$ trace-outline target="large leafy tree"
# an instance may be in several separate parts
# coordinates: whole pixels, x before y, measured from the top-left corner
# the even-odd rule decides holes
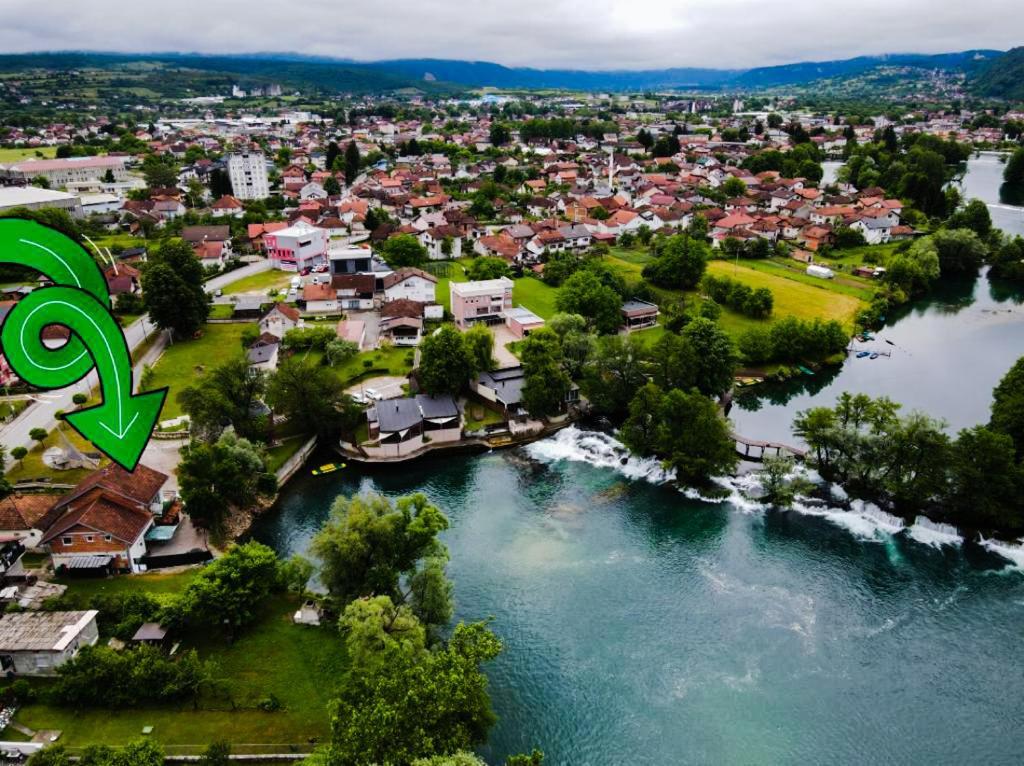
[[[230,638],[234,638],[240,629],[254,622],[260,615],[267,598],[280,584],[280,564],[273,550],[258,542],[230,545],[225,553],[200,571],[183,592],[178,602],[174,616],[185,624],[225,630]]]
[[[524,375],[524,383],[522,391],[522,403],[529,413],[535,417],[554,415],[561,412],[571,385],[571,381],[562,364],[562,353],[557,335],[549,328],[545,327],[534,331],[525,339],[521,348],[521,358]]]
[[[355,426],[360,412],[350,397],[344,394],[337,376],[331,369],[299,356],[294,356],[285,360],[271,376],[267,386],[267,401],[276,413],[285,414],[305,432],[326,437],[334,434],[338,429],[347,430]]]
[[[1021,494],[1024,489],[1024,470],[1016,463],[1013,442],[1007,434],[995,432],[983,425],[960,432],[951,452],[950,463],[952,469],[949,503],[956,518],[974,520],[976,524],[1008,530],[1018,530],[1024,527],[1024,501]]]
[[[380,250],[381,254],[388,265],[395,269],[405,267],[420,267],[427,261],[428,256],[426,248],[422,245],[416,237],[410,234],[399,234],[388,239],[381,245]]]
[[[448,393],[455,394],[462,388],[474,370],[474,357],[469,351],[461,333],[453,325],[444,325],[437,331],[424,338],[420,346],[420,362],[417,374],[417,379],[422,389],[432,395]],[[474,340],[474,353],[482,354],[483,349],[477,345],[478,341]]]
[[[361,162],[360,153],[358,147],[354,141],[350,141],[346,147],[344,157],[344,172],[346,184],[350,185],[354,183],[359,174]]]
[[[332,595],[344,602],[373,595],[385,595],[402,605],[414,595],[402,587],[421,573],[429,560],[447,557],[447,551],[436,535],[448,527],[448,520],[440,510],[429,502],[424,494],[416,494],[400,498],[394,503],[378,495],[340,497],[335,501],[328,520],[313,540],[312,553],[320,565],[320,580]]]
[[[991,412],[990,429],[1005,434],[1012,439],[1018,459],[1024,458],[1024,357],[1021,357],[1002,379],[993,392],[993,403]]]
[[[987,256],[988,248],[975,232],[965,228],[960,229],[940,230],[931,236],[932,243],[935,247],[942,276],[959,275],[975,275]]]
[[[585,384],[588,398],[595,410],[612,417],[620,417],[626,414],[630,402],[636,391],[646,383],[645,371],[646,351],[641,341],[632,336],[623,337],[617,335],[597,338],[592,358],[586,369]]]
[[[653,283],[667,288],[692,289],[697,286],[704,274],[710,255],[710,250],[705,242],[688,234],[679,234],[667,238],[659,243],[656,258],[644,267],[643,276]]]
[[[145,305],[152,321],[161,329],[167,329],[182,337],[190,337],[204,324],[209,314],[210,299],[203,287],[203,269],[189,245],[181,240],[171,240],[158,247],[142,272],[142,283]]]
[[[1004,169],[1003,179],[1006,183],[1015,185],[1024,184],[1024,147],[1018,147],[1011,156]]]
[[[692,348],[693,375],[694,385],[703,393],[709,396],[716,396],[729,389],[731,385],[737,361],[737,356],[733,343],[727,334],[712,321],[702,317],[698,317],[689,323],[682,331],[681,336]]]
[[[560,312],[575,314],[585,317],[599,334],[611,334],[616,332],[622,323],[621,310],[622,302],[618,293],[602,281],[598,274],[589,269],[582,269],[575,272],[564,281],[556,297],[556,306]]]
[[[487,326],[480,324],[476,324],[463,334],[463,342],[470,361],[472,372],[490,371],[494,369],[495,363],[493,356],[494,336]]]
[[[177,396],[184,412],[189,416],[191,435],[210,441],[216,439],[227,425],[231,425],[239,435],[248,438],[257,438],[263,436],[265,421],[253,414],[266,391],[266,373],[260,370],[254,370],[242,355],[230,359],[214,368],[196,384],[180,391]]]
[[[246,508],[254,504],[259,496],[269,494],[276,490],[276,479],[265,471],[265,461],[262,452],[250,442],[229,432],[221,435],[216,443],[194,442],[186,449],[178,469],[181,494],[190,517],[197,526],[220,535],[230,507]]]
[[[387,641],[382,648],[383,657],[364,668],[354,664],[342,684],[341,694],[331,707],[331,743],[324,756],[328,763],[341,765],[408,764],[419,758],[429,758],[467,750],[484,742],[488,731],[496,720],[490,704],[483,664],[494,659],[501,651],[501,643],[483,623],[464,624],[459,623],[446,645],[431,651],[422,649],[415,641],[402,642],[397,646]],[[369,619],[375,627],[380,624],[379,616],[371,614]]]

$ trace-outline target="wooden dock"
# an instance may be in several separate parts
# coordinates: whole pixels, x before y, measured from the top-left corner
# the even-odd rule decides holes
[[[749,461],[762,462],[765,456],[782,456],[786,455],[797,460],[804,460],[806,456],[806,450],[781,443],[755,440],[734,433],[733,438],[735,442],[736,451]]]

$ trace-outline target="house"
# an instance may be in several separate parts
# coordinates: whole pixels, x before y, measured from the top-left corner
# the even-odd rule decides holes
[[[280,344],[280,339],[270,334],[260,336],[245,352],[251,369],[273,372],[277,367]]]
[[[509,420],[524,421],[529,415],[522,406],[522,390],[525,383],[525,373],[522,366],[515,366],[487,372],[481,372],[476,378],[471,380],[469,386],[470,390],[487,401],[499,406]],[[563,406],[579,401],[579,387],[573,384],[566,396]]]
[[[182,229],[181,238],[194,248],[199,245],[206,242],[229,242],[231,237],[230,232],[230,227],[226,225],[212,225],[204,226],[199,225],[195,226],[187,226]]]
[[[342,274],[332,277],[331,285],[335,289],[341,310],[371,310],[374,306],[374,297],[376,286],[376,277],[372,274]]]
[[[623,323],[622,327],[627,333],[656,326],[659,310],[657,305],[641,300],[634,299],[623,303],[621,310]]]
[[[304,286],[302,296],[306,312],[310,313],[335,314],[341,313],[340,304],[338,298],[338,291],[329,283],[309,283]]]
[[[96,620],[98,610],[82,611],[29,611],[2,615],[0,619],[0,670],[4,675],[51,676],[56,674],[56,669],[76,656],[81,647],[95,645],[100,638]]]
[[[298,309],[278,301],[260,320],[259,325],[261,335],[268,334],[281,339],[289,330],[301,327],[302,321]]]
[[[514,308],[509,309],[504,312],[505,324],[517,339],[522,339],[531,333],[531,332],[544,326],[544,320],[525,307],[519,306]]]
[[[90,475],[67,494],[60,497],[41,522],[46,530],[39,544],[49,550],[55,570],[113,570],[133,573],[143,571],[146,566],[140,561],[147,553],[145,534],[154,525],[154,514],[162,513],[165,496],[162,490],[168,479],[167,475],[141,464],[131,473],[113,463]]]
[[[225,217],[241,218],[244,214],[244,207],[242,202],[238,199],[230,195],[224,195],[211,205],[211,213],[214,218]]]
[[[274,232],[266,232],[263,236],[265,250],[272,263],[273,268],[292,271],[302,271],[325,262],[327,255],[329,237],[327,231],[316,227],[303,221],[299,221],[288,227]]]
[[[414,397],[390,399],[379,402],[367,412],[369,442],[360,446],[368,455],[379,457],[400,457],[416,452],[428,443],[458,442],[461,438],[461,414],[455,401],[450,395],[434,396],[418,395]]]
[[[475,323],[497,324],[504,322],[504,312],[512,307],[512,299],[513,281],[506,277],[501,277],[496,279],[458,283],[450,282],[451,311],[459,328],[464,330]]]
[[[144,644],[159,648],[166,646],[168,630],[156,622],[147,622],[142,624],[132,637],[131,641],[135,644]]]
[[[269,299],[256,295],[243,295],[237,297],[233,303],[232,316],[233,319],[258,319],[264,314],[265,306]]]
[[[881,217],[863,217],[850,224],[850,228],[860,232],[863,236],[867,244],[873,245],[886,243],[890,240],[891,232],[893,228],[892,224],[887,218]]]
[[[382,318],[379,325],[379,336],[380,340],[386,340],[396,346],[417,346],[421,339],[423,327],[423,319],[415,317],[394,316]]]
[[[427,272],[414,268],[401,268],[383,277],[382,282],[385,302],[401,299],[407,299],[423,303],[432,303],[436,301],[437,277]]]
[[[119,264],[107,267],[103,273],[108,287],[109,293],[113,296],[124,294],[138,294],[141,290],[141,272],[128,264]]]
[[[51,494],[23,493],[13,493],[0,500],[0,538],[19,539],[27,548],[33,548],[38,546],[42,537],[42,521],[53,506],[57,496]]]

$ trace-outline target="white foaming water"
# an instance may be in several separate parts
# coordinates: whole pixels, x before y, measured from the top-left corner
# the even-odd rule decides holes
[[[1013,563],[1015,568],[1024,570],[1024,545],[1007,543],[994,540],[988,540],[982,537],[979,543],[986,549],[1008,560]]]
[[[611,436],[600,432],[582,431],[573,425],[558,432],[554,436],[532,443],[526,447],[527,452],[536,459],[551,462],[563,460],[588,463],[595,466],[613,469],[630,479],[645,480],[658,485],[674,479],[674,473],[664,469],[658,461],[652,458],[639,458],[630,454],[627,448]]]
[[[910,538],[918,542],[932,547],[939,548],[944,545],[958,546],[962,544],[963,538],[956,526],[934,522],[924,516],[918,516],[911,527],[907,531]]]
[[[883,511],[875,505],[858,500],[852,501],[850,510],[847,510],[809,503],[804,500],[799,500],[793,504],[793,510],[808,515],[821,517],[846,529],[859,539],[872,542],[883,542],[904,529],[904,522],[899,518]]]

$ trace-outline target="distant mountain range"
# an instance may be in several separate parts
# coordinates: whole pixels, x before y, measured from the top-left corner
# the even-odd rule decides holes
[[[0,55],[0,72],[33,69],[65,70],[89,68],[116,69],[143,62],[156,63],[173,70],[203,72],[207,84],[211,75],[256,82],[272,81],[298,89],[361,94],[415,88],[434,93],[450,93],[468,88],[489,86],[508,89],[556,89],[590,91],[632,91],[673,89],[742,90],[805,85],[821,80],[853,78],[881,67],[907,67],[923,71],[938,69],[966,74],[971,85],[979,95],[1024,99],[1024,47],[1005,53],[994,50],[973,50],[935,55],[894,54],[746,69],[671,68],[652,70],[622,70],[594,71],[562,69],[514,68],[488,62],[433,59],[404,59],[370,62],[292,54],[207,55],[190,53],[121,54],[117,53],[67,52]]]

